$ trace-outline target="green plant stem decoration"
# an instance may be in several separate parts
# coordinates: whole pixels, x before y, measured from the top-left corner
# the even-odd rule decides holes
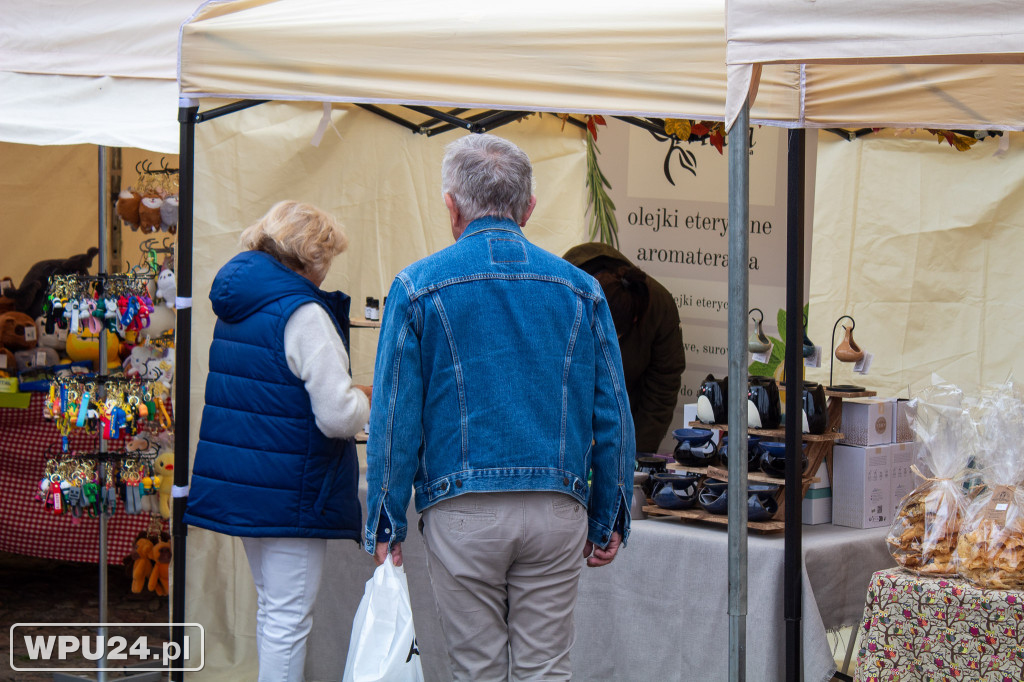
[[[591,241],[598,241],[618,248],[617,223],[614,204],[606,191],[612,187],[599,167],[597,156],[599,152],[595,141],[590,134],[585,137],[587,145],[587,170],[586,185],[588,194],[589,234]]]
[[[751,362],[748,367],[748,375],[774,377],[778,380],[782,381],[782,373],[786,347],[786,333],[787,315],[785,309],[779,309],[777,315],[777,323],[779,334],[781,338],[769,337],[773,345],[769,363]],[[805,320],[809,309],[809,304],[805,304],[803,309]]]

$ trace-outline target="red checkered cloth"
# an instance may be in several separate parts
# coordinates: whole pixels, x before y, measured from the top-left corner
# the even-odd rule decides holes
[[[32,395],[29,409],[0,408],[0,492],[0,551],[45,558],[94,563],[99,563],[99,521],[82,516],[80,523],[73,524],[71,515],[57,515],[45,510],[42,502],[35,498],[48,459],[47,450],[53,453],[60,442],[59,432],[53,423],[43,419],[44,393]],[[119,504],[116,514],[108,518],[108,564],[119,564],[133,550],[136,536],[149,528],[150,515],[126,515]],[[70,446],[75,451],[92,452],[97,450],[98,436],[73,433],[70,437]],[[124,448],[124,441],[109,441],[108,451],[116,451]]]

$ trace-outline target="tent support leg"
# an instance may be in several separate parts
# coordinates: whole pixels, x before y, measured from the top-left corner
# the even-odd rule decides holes
[[[182,98],[179,104],[180,141],[179,148],[179,218],[176,280],[177,286],[175,345],[175,416],[174,487],[172,493],[173,562],[171,618],[171,640],[183,648],[185,613],[186,539],[187,531],[183,519],[187,498],[189,467],[191,316],[194,189],[195,130],[198,114],[198,101]],[[171,679],[180,682],[184,679],[184,673],[179,670],[171,673]]]
[[[729,230],[728,307],[728,353],[729,383],[733,389],[728,391],[728,423],[730,440],[734,443],[747,443],[747,321],[749,272],[747,267],[749,246],[749,103],[745,103],[729,135],[728,147],[729,201],[729,224],[737,227]],[[728,463],[728,550],[729,682],[745,681],[746,665],[747,563],[747,497],[748,463],[746,457],[730,457]]]
[[[786,680],[798,682],[802,679],[802,581],[802,466],[802,350],[803,328],[805,160],[806,130],[798,129],[788,131],[787,250],[786,332],[785,369],[786,396],[785,527],[784,568],[784,606],[786,654]]]

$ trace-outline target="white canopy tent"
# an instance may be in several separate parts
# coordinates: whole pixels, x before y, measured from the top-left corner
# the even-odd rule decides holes
[[[725,11],[723,4],[658,0],[637,3],[572,1],[554,5],[533,0],[502,8],[452,0],[427,5],[404,0],[381,7],[350,0],[240,0],[206,4],[182,30],[179,75],[182,94],[194,111],[205,98],[436,105],[521,110],[724,120],[731,78],[726,78]],[[1024,114],[1005,93],[1017,90],[1024,79],[1017,57],[1002,57],[1014,64],[996,72],[966,56],[953,65],[914,57],[909,47],[904,60],[919,65],[892,67],[878,54],[865,65],[817,67],[771,56],[764,59],[783,63],[749,67],[750,82],[759,84],[748,121],[790,127],[922,126],[1016,130],[1024,126]],[[924,18],[949,10],[939,22],[948,45],[967,45],[952,39],[962,35],[983,42],[994,32],[972,33],[974,23],[956,24],[954,2],[914,2],[865,8],[864,3],[829,2],[864,18],[862,36],[901,18],[921,29],[935,26]],[[769,26],[800,29],[802,36],[815,35],[782,11],[788,3],[756,3],[762,6],[754,16]],[[990,3],[997,12],[994,27],[1021,26],[1019,9],[1007,3]],[[823,35],[847,36],[846,26],[821,30]],[[974,4],[961,9],[985,15],[984,7]],[[729,215],[733,224],[745,224],[745,216]],[[730,30],[738,8],[729,5]],[[741,103],[748,85],[737,85]],[[729,333],[737,345],[746,335]],[[1005,48],[1005,55],[1017,55],[1020,49]]]
[[[0,141],[39,145],[93,144],[114,147],[132,147],[167,153],[177,153],[178,130],[173,113],[177,107],[176,58],[178,28],[198,5],[198,0],[169,0],[144,6],[124,0],[89,0],[78,2],[55,0],[15,0],[4,3],[4,17],[0,30]]]

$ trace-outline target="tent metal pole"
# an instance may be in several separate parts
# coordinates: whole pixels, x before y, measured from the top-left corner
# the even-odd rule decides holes
[[[733,443],[747,443],[747,322],[749,272],[747,267],[749,244],[749,100],[743,107],[729,134],[728,148],[729,203],[728,334],[728,365],[729,369],[728,412],[729,439]],[[728,457],[728,568],[729,590],[728,608],[729,620],[729,682],[745,681],[746,659],[747,569],[747,494],[748,464],[746,456]]]
[[[179,217],[176,280],[177,284],[175,346],[175,418],[174,485],[172,489],[173,573],[171,583],[172,589],[171,640],[183,648],[184,641],[186,556],[186,543],[187,529],[183,521],[188,492],[189,464],[190,386],[192,267],[194,187],[195,130],[198,114],[198,101],[181,97],[178,118],[180,125],[179,158]],[[179,682],[184,679],[184,673],[180,669],[171,673],[171,679]]]
[[[788,131],[787,214],[787,262],[785,379],[786,387],[785,533],[784,556],[784,599],[786,680],[798,682],[803,679],[801,623],[802,613],[802,466],[802,346],[803,334],[805,157],[806,131],[802,129]]]
[[[111,199],[109,188],[109,149],[101,144],[98,148],[99,186],[98,208],[99,216],[98,245],[98,273],[102,281],[109,268],[108,243],[109,216]],[[106,642],[107,630],[104,624],[108,622],[108,518],[105,512],[99,514],[99,592],[98,597],[100,626],[97,634]],[[106,450],[106,439],[101,428],[98,446],[99,457],[98,478],[100,490],[104,490],[107,478],[110,473],[104,454]],[[100,330],[97,364],[98,373],[101,377],[107,374],[107,345],[106,330]],[[107,674],[103,669],[107,667],[107,660],[105,652],[98,661],[97,682],[105,682]],[[106,390],[104,382],[100,380],[97,395],[103,401],[106,397]]]

